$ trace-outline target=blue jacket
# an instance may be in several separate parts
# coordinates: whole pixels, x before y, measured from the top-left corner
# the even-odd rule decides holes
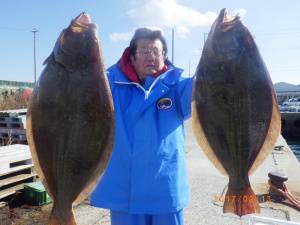
[[[190,118],[191,112],[192,78],[185,78],[181,76],[183,70],[176,68],[172,65],[168,65],[168,70],[156,78],[148,76],[143,86],[137,83],[130,82],[119,68],[118,63],[108,69],[108,76],[113,98],[115,110],[115,140],[111,159],[100,181],[91,196],[91,205],[103,208],[131,213],[154,214],[175,212],[185,207],[189,200],[189,193],[186,169],[186,161],[185,157],[186,151],[185,141],[184,120]]]

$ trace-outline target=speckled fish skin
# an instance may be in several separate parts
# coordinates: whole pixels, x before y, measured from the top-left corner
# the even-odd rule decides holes
[[[96,24],[90,23],[88,14],[82,13],[72,21],[68,28],[62,31],[52,53],[46,61],[46,66],[41,75],[32,95],[28,109],[27,118],[27,135],[35,166],[40,177],[44,180],[47,190],[53,199],[54,205],[50,219],[49,224],[54,225],[62,224],[67,225],[76,224],[72,210],[72,204],[84,199],[95,185],[103,172],[110,158],[113,143],[114,127],[114,113],[111,94],[106,76],[100,48],[96,33],[97,29]]]
[[[229,185],[224,205],[223,212],[230,212],[240,216],[252,213],[258,213],[260,209],[256,198],[250,186],[248,174],[261,150],[263,156],[258,159],[262,161],[275,143],[280,131],[280,116],[272,83],[266,67],[262,59],[252,36],[249,31],[242,23],[239,17],[229,17],[224,8],[213,25],[207,38],[197,70],[194,88],[194,107],[193,111],[194,127],[204,133],[197,136],[204,140],[197,140],[206,149],[211,149],[213,153],[207,151],[209,156],[213,163],[229,176]]]

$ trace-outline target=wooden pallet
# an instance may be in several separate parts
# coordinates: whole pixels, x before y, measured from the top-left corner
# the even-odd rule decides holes
[[[14,144],[27,144],[26,131],[25,129],[21,129],[1,128],[0,126],[0,145],[2,146]]]
[[[3,190],[1,191],[0,192],[0,199],[2,199],[11,195],[12,195],[21,190],[24,189],[24,184],[20,184]]]
[[[0,134],[10,134],[8,133],[22,135],[26,135],[26,130],[24,129],[16,129],[4,128],[0,128]]]
[[[17,144],[21,144],[26,145],[28,144],[27,139],[24,140],[24,138],[19,139],[21,138],[19,138],[15,139],[17,138],[4,137],[0,137],[0,146],[4,146]]]
[[[3,179],[0,180],[0,188],[7,185],[15,183],[19,181],[27,180],[28,179],[36,176],[36,174],[35,173],[32,173],[28,174],[21,174],[10,177]]]
[[[8,204],[5,202],[0,202],[0,208],[3,207],[4,207]]]
[[[32,164],[32,159],[30,151],[28,145],[24,145],[16,144],[17,145],[12,145],[4,146],[0,147],[0,176],[4,173],[10,172],[17,169],[15,168],[18,166],[22,166]]]
[[[7,117],[9,117],[21,115],[26,115],[27,111],[26,107],[21,109],[5,110],[1,110],[0,112],[0,116]]]
[[[24,145],[16,144],[17,145],[12,145],[0,147],[0,200],[19,191],[23,189],[24,183],[29,182],[35,180],[36,174],[33,169],[33,164],[30,152],[28,145]]]
[[[24,128],[22,118],[17,116],[1,116],[0,114],[0,127],[9,128]]]
[[[19,117],[17,113],[7,112],[1,112],[0,110],[0,146],[10,145],[15,144],[27,144],[26,132],[25,127],[25,123],[24,116],[20,116]]]

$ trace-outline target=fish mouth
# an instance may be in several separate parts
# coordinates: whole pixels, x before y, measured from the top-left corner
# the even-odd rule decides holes
[[[87,13],[83,12],[79,15],[79,16],[75,18],[75,22],[83,25],[87,25],[91,24],[91,19],[90,17]]]
[[[92,25],[93,24],[91,18],[87,13],[83,12],[76,17],[76,18],[72,20],[71,24],[71,28],[73,32],[83,32],[89,29],[90,25]]]
[[[218,18],[218,23],[219,23],[221,28],[223,32],[225,32],[233,28],[236,23],[237,22],[241,19],[240,18],[239,14],[238,14],[234,16],[229,15],[226,9],[227,8],[225,8],[221,10],[219,15]]]

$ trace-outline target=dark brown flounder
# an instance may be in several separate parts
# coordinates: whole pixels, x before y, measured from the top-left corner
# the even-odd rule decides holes
[[[49,193],[53,199],[54,204],[48,225],[72,225],[76,224],[72,210],[72,206],[85,198],[96,184],[107,165],[112,150],[114,130],[114,114],[111,94],[106,76],[100,47],[96,34],[97,30],[87,14],[83,13],[72,21],[69,27],[62,31],[52,53],[46,61],[47,64],[41,76],[34,89],[27,112],[27,137],[33,157],[35,166],[39,175],[43,180]]]
[[[250,186],[248,174],[255,170],[272,150],[280,131],[280,115],[273,86],[269,74],[251,34],[243,24],[238,16],[234,17],[228,16],[224,8],[213,25],[206,41],[196,73],[196,78],[193,93],[192,113],[194,130],[198,143],[215,166],[224,174],[229,175],[229,183],[224,205],[223,211],[233,213],[241,216],[247,214],[260,212],[260,208],[256,197]]]

